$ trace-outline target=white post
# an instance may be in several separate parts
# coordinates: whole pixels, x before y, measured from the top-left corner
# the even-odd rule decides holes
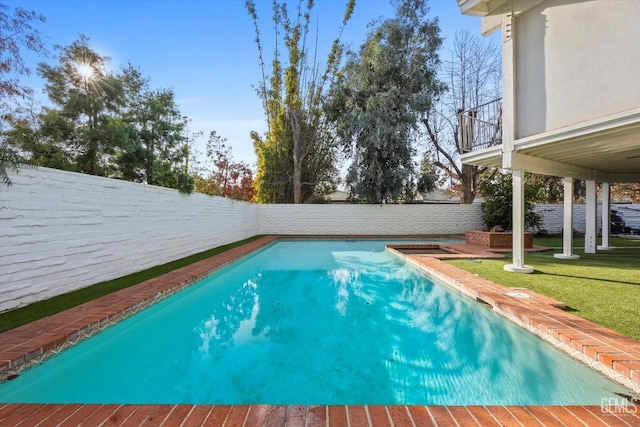
[[[512,251],[512,259],[513,263],[504,266],[504,270],[511,272],[524,273],[532,273],[534,268],[524,265],[524,178],[525,172],[520,169],[514,169],[512,172],[513,194],[512,206],[512,242],[513,246]]]
[[[563,224],[563,254],[554,254],[554,258],[565,259],[577,259],[580,257],[572,253],[573,237],[573,201],[574,183],[572,177],[564,177],[564,201]]]
[[[586,218],[585,249],[585,253],[596,254],[597,236],[597,207],[596,184],[595,180],[586,180]]]
[[[602,216],[601,227],[602,245],[597,247],[598,250],[612,250],[616,248],[611,246],[610,245],[610,232],[611,214],[610,191],[610,184],[607,182],[602,182]]]

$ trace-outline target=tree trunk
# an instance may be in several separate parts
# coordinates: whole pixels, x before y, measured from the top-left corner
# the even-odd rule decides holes
[[[474,201],[476,193],[476,177],[477,169],[474,165],[462,164],[461,172],[460,176],[460,180],[462,187],[462,191],[461,204],[470,204]]]
[[[291,126],[292,126],[293,152],[293,174],[292,178],[293,194],[293,203],[298,204],[302,203],[302,168],[303,164],[302,147],[302,114],[300,110],[295,110],[289,114]]]

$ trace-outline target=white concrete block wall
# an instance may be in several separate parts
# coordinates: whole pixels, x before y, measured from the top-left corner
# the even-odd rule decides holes
[[[345,234],[378,235],[455,234],[482,227],[480,205],[260,205],[198,194],[182,195],[175,190],[43,168],[21,169],[19,174],[12,174],[12,187],[0,186],[0,312],[104,281],[119,277],[214,247],[259,234]]]
[[[563,214],[564,204],[542,204],[535,207],[535,211],[543,215],[543,224],[541,228],[546,230],[551,234],[558,234],[562,232],[563,226]],[[612,204],[611,208],[620,212],[627,226],[640,226],[640,205],[636,204]],[[586,229],[586,209],[584,204],[574,204],[573,229],[580,233],[585,233]],[[601,233],[602,221],[602,205],[599,201],[597,209],[597,223],[598,232]]]
[[[23,169],[17,174],[12,174],[13,186],[0,186],[0,312],[100,282],[122,276],[218,246],[259,234],[259,205],[199,194],[183,195],[175,190],[43,168]]]
[[[406,235],[441,234],[463,234],[466,230],[482,228],[480,205],[436,204],[388,205],[362,205],[340,204],[312,205],[281,205],[262,205],[260,213],[260,229],[262,234],[283,234],[288,235],[303,234],[326,235]]]
[[[409,205],[361,205],[339,204],[315,205],[260,205],[198,194],[182,195],[175,190],[43,168],[21,169],[19,174],[12,174],[13,184],[10,188],[0,184],[0,312],[104,281],[119,277],[192,254],[259,234],[366,235],[406,235],[461,234],[468,230],[483,228],[480,204],[464,205],[435,204]],[[543,205],[536,208],[544,214],[544,228],[554,234],[562,230],[562,205]],[[640,212],[639,205],[624,205],[624,214],[628,224],[640,223],[634,219]],[[575,205],[575,229],[584,232],[584,205]]]

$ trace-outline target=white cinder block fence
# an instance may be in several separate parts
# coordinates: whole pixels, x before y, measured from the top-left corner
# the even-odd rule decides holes
[[[12,174],[13,186],[0,185],[0,312],[104,281],[119,277],[192,254],[259,234],[368,235],[403,235],[462,234],[468,230],[482,228],[480,205],[340,205],[261,205],[198,194],[182,195],[175,190],[43,168],[20,169],[19,174]],[[562,206],[544,207],[545,229],[557,233],[562,227]],[[585,226],[583,219],[575,221],[576,229]]]
[[[549,234],[561,234],[563,227],[563,204],[542,204],[535,206],[535,211],[542,214],[544,219],[541,229],[545,229]],[[640,228],[640,205],[636,204],[612,204],[610,209],[618,211],[628,227]],[[584,204],[574,204],[573,225],[574,230],[580,233],[585,233],[586,229],[586,209]],[[601,234],[602,218],[602,205],[599,203],[597,207],[597,221],[598,233]]]
[[[19,174],[12,175],[13,185],[0,187],[0,312],[100,282],[119,277],[211,248],[259,234],[259,205],[198,194],[182,195],[174,190],[123,181],[42,168],[20,170]]]
[[[324,235],[407,235],[460,234],[470,229],[478,229],[482,227],[480,205],[437,204],[381,205],[328,204],[322,205],[274,205],[261,205],[260,216],[262,234],[284,234],[299,235],[303,234]]]

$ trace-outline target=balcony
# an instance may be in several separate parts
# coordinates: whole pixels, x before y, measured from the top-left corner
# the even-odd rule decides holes
[[[460,154],[468,153],[482,150],[502,144],[502,99],[498,98],[468,110],[458,112]]]

